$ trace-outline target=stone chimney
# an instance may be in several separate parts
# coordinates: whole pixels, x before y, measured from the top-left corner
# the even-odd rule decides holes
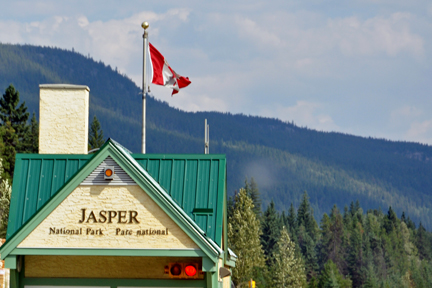
[[[59,84],[45,84],[39,85],[40,91],[39,130],[39,154],[88,154],[89,109],[89,93],[90,89],[86,86],[79,85]]]

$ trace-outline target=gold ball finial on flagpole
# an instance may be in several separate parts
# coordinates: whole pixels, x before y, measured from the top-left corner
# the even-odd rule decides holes
[[[149,27],[149,23],[147,22],[143,22],[142,25],[141,25],[144,30],[145,30]]]

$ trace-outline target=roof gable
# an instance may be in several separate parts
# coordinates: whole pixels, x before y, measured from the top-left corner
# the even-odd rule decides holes
[[[2,253],[8,253],[15,247],[39,224],[95,169],[106,157],[111,156],[119,165],[143,190],[147,192],[154,202],[155,202],[174,220],[209,257],[214,257],[221,253],[219,246],[211,239],[205,236],[205,233],[164,190],[158,182],[154,180],[132,156],[114,141],[108,140],[104,145],[99,152],[90,158],[83,157],[87,162],[82,168],[77,171],[75,175],[66,182],[44,205],[40,210],[27,220],[23,226],[19,229],[15,229],[14,235],[12,235],[1,249],[3,259],[6,255]]]
[[[60,248],[93,249],[98,248],[109,249],[116,246],[122,249],[199,249],[192,239],[159,207],[153,201],[146,192],[137,185],[111,186],[89,185],[78,185],[59,206],[57,206],[16,248]]]
[[[98,167],[93,170],[80,185],[106,185],[110,186],[127,185],[138,185],[130,177],[115,161],[112,157],[108,156]],[[108,181],[104,179],[104,168],[111,167],[114,169],[113,179]]]

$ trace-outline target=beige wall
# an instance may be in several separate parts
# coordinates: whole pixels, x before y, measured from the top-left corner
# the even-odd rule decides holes
[[[148,278],[153,279],[169,279],[169,275],[164,273],[165,266],[174,262],[184,263],[189,262],[199,263],[200,268],[202,264],[200,258],[161,257],[124,257],[102,256],[25,256],[25,277],[45,277],[62,278],[66,277],[71,278],[113,278],[144,279]],[[200,274],[198,279],[203,279],[204,275]]]
[[[224,277],[223,280],[223,288],[231,288],[231,276],[226,276],[228,277]],[[225,267],[228,268],[230,267]]]
[[[88,150],[89,92],[89,88],[86,86],[55,84],[40,85],[40,106],[39,129],[39,154],[87,154]]]
[[[145,192],[138,186],[79,186],[18,245],[19,248],[100,248],[156,249],[200,249],[192,240]],[[93,223],[93,219],[79,223],[82,218],[82,209],[86,209],[86,216],[89,211],[94,211],[97,217],[100,210],[108,211],[137,211],[136,219],[141,223],[117,223],[118,217],[112,219],[112,223]],[[137,231],[148,230],[150,229],[164,231],[168,230],[168,235],[137,235]],[[83,234],[73,235],[64,233],[64,229],[71,231],[81,231]],[[118,229],[125,231],[130,231],[132,235],[116,235]],[[87,228],[99,234],[101,230],[103,235],[87,233]],[[122,222],[127,221],[129,214],[126,212]],[[59,231],[63,229],[62,233],[54,234],[52,229]]]

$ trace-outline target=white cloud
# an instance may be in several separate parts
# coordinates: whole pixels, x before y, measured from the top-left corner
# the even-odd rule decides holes
[[[247,37],[255,40],[257,44],[261,46],[261,48],[269,49],[269,45],[275,47],[279,48],[284,45],[283,41],[278,37],[280,36],[270,30],[265,29],[264,25],[243,16],[236,16],[235,23],[238,29],[239,37]]]
[[[298,55],[321,55],[330,51],[341,52],[346,56],[365,55],[371,55],[383,52],[390,56],[395,56],[403,51],[415,55],[422,55],[424,51],[424,42],[421,36],[411,32],[410,27],[410,22],[414,16],[408,13],[394,13],[388,17],[377,16],[363,20],[355,16],[340,18],[321,19],[312,13],[306,14],[284,13],[280,12],[271,15],[271,20],[269,20],[270,15],[265,15],[256,20],[236,16],[235,22],[240,37],[248,37],[252,45],[260,47],[273,48]],[[311,27],[302,23],[309,18],[313,26]],[[308,17],[301,20],[300,17]]]
[[[410,128],[407,132],[406,134],[406,138],[410,141],[415,141],[425,143],[432,143],[432,120],[427,120],[425,121],[419,122],[415,122],[411,123]]]
[[[0,21],[0,41],[4,43],[21,43],[25,42],[23,35],[21,35],[25,33],[25,26],[20,23],[13,21]]]
[[[288,106],[274,105],[273,109],[264,109],[262,112],[263,115],[270,117],[276,117],[284,121],[288,121],[289,122],[294,121],[298,125],[303,126],[312,127],[318,130],[325,131],[336,131],[341,130],[334,122],[331,116],[326,114],[322,112],[324,109],[323,105],[319,103],[310,102],[306,101],[297,101],[294,106]]]
[[[416,108],[418,107],[406,105],[391,112],[391,119],[394,120],[398,120],[402,119],[404,121],[409,120],[414,118],[414,119],[424,114],[422,109]]]
[[[328,131],[348,131],[366,136],[373,130],[377,137],[391,127],[394,134],[404,139],[408,135],[422,135],[420,127],[427,126],[424,112],[432,109],[428,92],[432,90],[431,81],[420,80],[431,73],[431,52],[432,18],[416,13],[415,9],[406,9],[401,0],[392,6],[392,1],[356,1],[355,7],[346,2],[338,13],[304,2],[276,1],[270,5],[262,1],[243,1],[212,4],[200,1],[182,2],[170,1],[166,4],[148,4],[145,11],[136,10],[139,1],[118,4],[114,1],[96,1],[67,13],[65,6],[59,4],[47,12],[40,8],[56,2],[41,0],[41,5],[30,2],[25,13],[28,23],[17,20],[0,20],[0,42],[25,43],[73,49],[117,68],[141,85],[142,29],[140,25],[143,20],[150,22],[150,38],[176,71],[191,78],[192,84],[171,99],[169,89],[152,87],[156,97],[187,111],[213,110],[276,117],[312,128]],[[432,4],[423,4],[432,16]],[[120,6],[121,13],[115,13],[116,6]],[[419,9],[421,4],[411,4]],[[31,8],[37,16],[32,17]],[[107,11],[116,16],[106,15]]]
[[[336,40],[341,51],[346,55],[361,54],[371,54],[383,52],[390,56],[395,56],[401,52],[407,51],[415,55],[421,55],[424,53],[423,40],[420,36],[411,33],[409,26],[409,21],[412,15],[405,13],[393,13],[390,18],[376,17],[361,22],[357,17],[353,17],[341,19],[329,20],[328,27],[332,29],[332,40]]]

